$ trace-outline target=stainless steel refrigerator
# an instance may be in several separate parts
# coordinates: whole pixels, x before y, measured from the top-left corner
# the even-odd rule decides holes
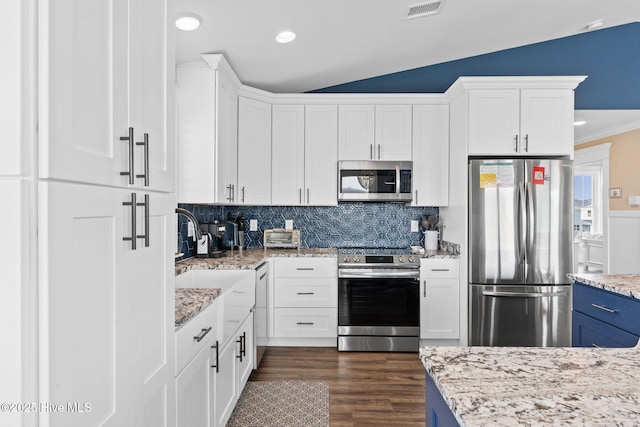
[[[572,161],[560,159],[501,159],[474,159],[469,161],[469,302],[470,316],[469,339],[470,345],[487,346],[569,346],[571,333],[571,284],[566,275],[572,269],[573,178]]]

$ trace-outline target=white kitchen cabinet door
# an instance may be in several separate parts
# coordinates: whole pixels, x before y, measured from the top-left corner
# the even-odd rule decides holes
[[[210,427],[214,426],[213,400],[214,396],[213,379],[213,375],[215,368],[210,367],[215,364],[210,346],[210,344],[200,351],[197,355],[176,378],[176,387],[177,427]]]
[[[235,202],[234,195],[237,184],[237,112],[238,96],[235,88],[227,75],[219,70],[210,68],[208,64],[200,61],[181,65],[177,68],[178,114],[178,203],[222,203],[231,204]]]
[[[375,135],[374,158],[378,160],[399,160],[406,161],[411,160],[412,154],[412,105],[375,105]]]
[[[116,186],[144,187],[144,179],[136,176],[144,174],[144,147],[122,139],[129,136],[129,128],[133,127],[134,143],[144,142],[144,133],[149,133],[149,188],[172,191],[175,182],[173,119],[173,64],[172,33],[166,1],[147,0],[134,2],[89,2],[81,0],[40,1],[39,90],[40,94],[39,117],[40,177]],[[133,185],[129,180],[122,172],[133,174]],[[129,164],[132,151],[135,161],[133,167]]]
[[[320,206],[337,206],[337,171],[338,149],[338,109],[336,105],[306,105],[305,110],[305,188],[303,196],[307,205]]]
[[[133,126],[135,133],[135,186],[167,192],[175,191],[175,109],[175,51],[174,44],[175,18],[171,0],[138,0],[130,2],[129,31],[130,35],[129,46],[129,126]],[[145,141],[144,134],[148,134],[148,150],[146,154],[144,146],[138,144]],[[142,176],[148,172],[148,186]]]
[[[375,128],[375,109],[373,105],[340,105],[338,109],[339,114],[338,125],[338,156],[339,160],[374,160]]]
[[[459,268],[459,259],[422,259],[420,273],[421,291],[420,308],[420,339],[459,339],[460,333]]]
[[[238,97],[236,89],[231,80],[225,73],[217,71],[217,125],[215,146],[217,150],[215,154],[215,203],[238,203],[237,187],[238,173]]]
[[[412,202],[413,206],[448,206],[449,160],[449,105],[413,105],[413,184],[414,196]]]
[[[565,89],[522,89],[521,94],[520,111],[521,119],[520,132],[522,140],[521,151],[527,155],[569,155],[573,154],[574,136],[573,120],[574,116],[574,95],[573,90]]]
[[[520,131],[520,91],[516,89],[480,89],[469,91],[468,123],[469,127],[468,154],[473,155],[517,155],[521,146]]]
[[[240,348],[239,340],[234,339],[229,340],[219,351],[218,356],[218,370],[215,375],[215,387],[214,397],[215,407],[214,412],[215,416],[216,426],[225,426],[234,408],[240,393],[238,386],[238,373],[239,366],[236,361],[239,356]]]
[[[137,208],[137,235],[144,235],[147,228],[149,235],[148,247],[143,239],[138,239],[137,250],[126,250],[126,268],[129,273],[129,279],[131,307],[129,326],[132,340],[133,359],[135,363],[132,375],[134,395],[133,425],[138,426],[158,427],[172,425],[175,417],[174,399],[175,361],[174,281],[175,211],[176,202],[173,194],[138,192],[137,203],[145,203],[145,195],[148,195],[148,225],[146,222],[144,205]]]
[[[239,191],[237,203],[249,205],[271,205],[271,104],[244,97],[239,97],[238,134],[238,181]]]
[[[39,258],[40,366],[39,377],[40,401],[56,403],[79,402],[81,407],[85,402],[90,404],[90,412],[40,412],[40,423],[53,427],[82,427],[90,425],[121,426],[132,425],[133,400],[135,367],[129,332],[132,326],[130,313],[135,303],[131,298],[130,290],[133,285],[124,266],[127,251],[131,250],[131,242],[123,241],[122,237],[130,235],[130,208],[121,204],[129,200],[129,191],[65,183],[39,183],[39,229],[40,247]]]
[[[254,332],[253,328],[254,320],[254,314],[250,313],[243,322],[238,332],[238,339],[242,339],[242,357],[238,359],[238,388],[238,399],[254,367]]]
[[[273,118],[272,139],[272,195],[271,204],[276,205],[301,205],[306,204],[306,192],[304,179],[305,175],[305,105],[272,105]]]
[[[174,218],[175,200],[171,194],[150,194],[149,199],[149,247],[145,246],[144,238],[136,238],[136,249],[132,250],[132,242],[122,238],[145,234],[146,224],[143,206],[136,206],[137,224],[135,232],[132,228],[132,208],[122,204],[131,202],[131,190],[77,184],[44,182],[40,184],[39,225],[42,245],[39,256],[40,270],[41,361],[43,368],[40,372],[41,401],[91,403],[90,411],[80,415],[67,411],[60,413],[41,413],[41,420],[53,426],[73,426],[98,425],[100,420],[108,420],[104,425],[123,426],[158,426],[173,425],[175,419],[174,398],[174,334],[173,260],[171,256],[174,238]],[[136,203],[144,203],[144,194],[138,193]]]

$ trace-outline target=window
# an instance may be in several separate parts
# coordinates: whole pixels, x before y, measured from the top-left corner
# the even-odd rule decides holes
[[[602,167],[594,165],[581,165],[575,167],[574,176],[574,231],[577,237],[602,233],[602,205],[601,201],[602,187]]]

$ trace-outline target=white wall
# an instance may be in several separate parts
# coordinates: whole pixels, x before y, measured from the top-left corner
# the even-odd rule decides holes
[[[609,266],[608,273],[612,274],[621,273],[640,273],[640,211],[609,211]]]

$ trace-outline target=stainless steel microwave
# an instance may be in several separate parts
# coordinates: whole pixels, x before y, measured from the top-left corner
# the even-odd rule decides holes
[[[400,202],[412,202],[412,161],[340,161],[338,165],[338,201]]]

